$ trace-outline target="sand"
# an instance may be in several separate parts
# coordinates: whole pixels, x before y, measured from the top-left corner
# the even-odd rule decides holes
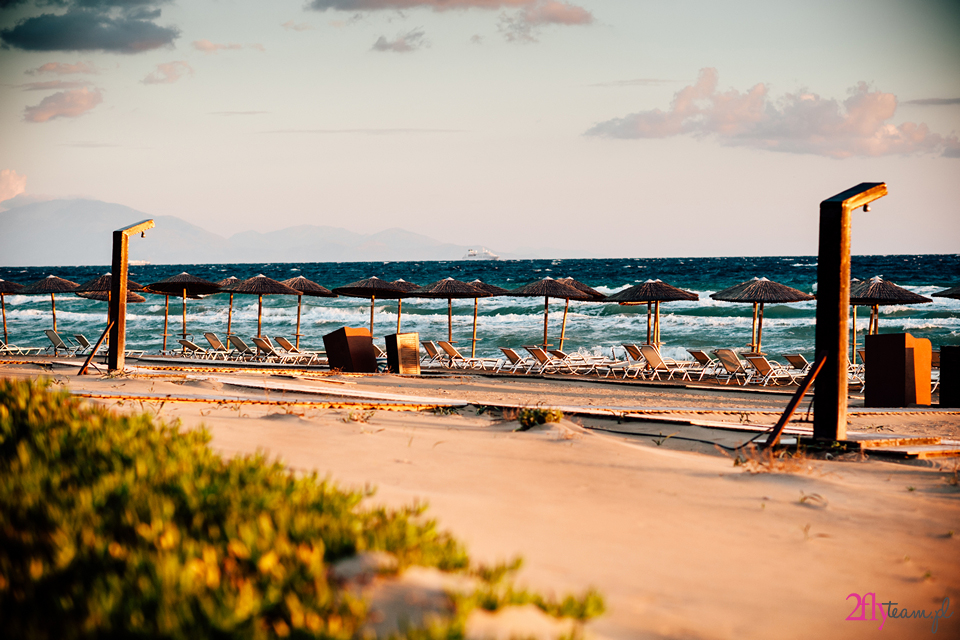
[[[771,423],[790,397],[785,394],[514,378],[373,376],[308,379],[260,375],[178,374],[78,378],[65,368],[49,372],[65,387],[122,411],[146,410],[194,429],[202,424],[211,431],[213,447],[229,456],[264,451],[299,471],[317,471],[346,487],[377,487],[373,502],[394,506],[420,501],[429,503],[428,514],[466,543],[475,561],[492,562],[522,556],[521,583],[556,595],[596,586],[605,596],[609,612],[587,625],[588,634],[601,638],[861,638],[875,635],[882,620],[847,621],[858,594],[875,593],[878,602],[895,602],[897,608],[936,610],[950,597],[952,612],[960,603],[960,499],[955,460],[923,465],[868,460],[808,460],[768,473],[751,473],[708,445],[679,440],[680,436],[701,437],[730,445],[745,441],[752,433],[667,422],[625,423],[619,427],[673,438],[612,435],[580,426],[618,426],[615,420],[582,416],[522,433],[498,411],[477,411],[477,405],[559,405],[615,414],[629,409],[646,410],[650,419],[687,418],[730,425]],[[850,429],[960,436],[960,415],[917,410],[854,415]],[[453,413],[326,408],[277,401],[343,401],[333,387],[361,396],[419,397],[473,403]],[[883,635],[900,639],[930,635],[931,620],[886,619]],[[960,614],[939,622],[938,637],[960,637]],[[38,376],[37,367],[10,365],[0,369],[4,376]],[[223,398],[223,403],[144,400],[165,395],[183,399]],[[271,404],[236,403],[237,399],[264,400]]]

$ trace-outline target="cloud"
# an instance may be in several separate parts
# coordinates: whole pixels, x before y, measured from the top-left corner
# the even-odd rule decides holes
[[[905,101],[903,104],[926,106],[939,106],[956,105],[960,104],[960,98],[928,98],[926,99],[918,99]]]
[[[793,153],[812,154],[838,158],[936,152],[953,158],[960,146],[957,136],[945,137],[929,131],[927,125],[908,122],[898,125],[890,123],[898,106],[896,96],[871,89],[863,81],[850,89],[848,98],[842,102],[805,91],[785,95],[777,101],[769,100],[767,88],[762,82],[742,93],[734,89],[724,92],[717,91],[718,75],[716,68],[702,69],[696,82],[677,92],[668,110],[653,109],[602,122],[587,130],[586,135],[625,139],[671,137],[680,135],[715,136],[722,144]]]
[[[41,123],[57,118],[66,117],[72,118],[77,117],[90,110],[102,102],[102,95],[99,89],[80,88],[56,93],[46,97],[36,106],[26,108],[24,114],[24,120],[28,122]]]
[[[186,61],[174,61],[172,62],[158,64],[156,70],[147,75],[141,82],[145,84],[169,84],[175,82],[185,75],[193,75],[193,69]]]
[[[245,45],[234,43],[220,44],[222,43],[214,43],[209,40],[201,39],[192,42],[192,46],[197,50],[207,54],[215,54],[222,50],[242,50]],[[245,46],[265,53],[265,48],[262,44],[254,43]]]
[[[0,203],[15,197],[24,192],[26,188],[26,176],[20,175],[14,170],[10,169],[4,169],[0,171]]]
[[[389,128],[357,128],[355,129],[287,129],[263,131],[260,133],[275,134],[352,134],[375,135],[418,134],[423,133],[431,134],[440,133],[462,133],[464,130],[450,129]]]
[[[97,3],[93,0],[80,0],[63,14],[44,14],[19,21],[13,28],[0,30],[0,39],[5,45],[29,51],[99,51],[129,54],[138,53],[171,45],[180,34],[178,28],[156,25],[152,20],[159,16],[159,10],[144,11],[144,7],[131,7],[120,9],[109,9],[115,4],[106,2]]]
[[[31,75],[50,74],[59,75],[82,74],[94,74],[98,73],[97,69],[90,63],[86,62],[80,62],[73,64],[54,62],[50,62],[44,64],[37,68],[25,71],[25,74]]]
[[[674,81],[662,79],[635,79],[614,81],[603,83],[595,83],[588,86],[594,87],[616,87],[639,86],[658,86],[668,84]]]
[[[72,89],[87,86],[91,83],[84,81],[70,81],[55,80],[51,81],[46,81],[26,83],[17,86],[26,91],[42,91],[62,89]]]
[[[428,44],[424,38],[425,32],[421,29],[415,29],[405,34],[399,34],[396,39],[390,41],[381,35],[372,47],[372,50],[384,52],[391,52],[404,53],[414,51]]]
[[[305,31],[314,29],[315,28],[306,23],[295,23],[294,20],[290,20],[280,25],[286,30],[301,31]]]
[[[587,25],[594,21],[593,15],[584,8],[558,0],[311,0],[306,8],[318,11],[335,10],[352,12],[413,9],[424,8],[439,12],[450,10],[482,9],[489,10],[516,10],[513,14],[501,14],[499,28],[508,41],[535,42],[539,28],[548,25]]]

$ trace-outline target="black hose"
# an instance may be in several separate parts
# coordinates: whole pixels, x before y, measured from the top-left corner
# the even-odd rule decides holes
[[[677,440],[681,440],[713,445],[727,451],[737,451],[749,445],[758,438],[762,436],[768,435],[768,432],[761,432],[745,442],[735,447],[730,447],[708,440],[679,436],[665,436],[661,433],[656,434],[622,431],[609,429],[598,427],[584,427],[591,430],[601,431],[614,434],[657,438],[658,437],[672,438]]]

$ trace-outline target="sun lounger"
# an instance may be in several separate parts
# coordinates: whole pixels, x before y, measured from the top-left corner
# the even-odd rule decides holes
[[[694,372],[695,362],[688,362],[676,361],[662,356],[656,346],[644,344],[639,346],[643,356],[647,363],[648,368],[651,372],[651,378],[655,378],[660,379],[659,374],[665,372],[668,374],[668,379],[672,379],[674,374],[679,373],[682,379],[690,380],[690,373]]]
[[[252,338],[258,350],[260,357],[270,361],[274,361],[282,363],[298,363],[302,360],[307,359],[293,354],[286,354],[278,352],[269,341],[266,337],[257,336]]]
[[[745,381],[747,377],[747,373],[741,361],[737,355],[732,349],[726,348],[721,348],[713,351],[724,370],[717,373],[717,380],[721,379],[725,380],[725,384],[729,384],[730,380],[734,380],[738,385],[741,378]]]
[[[44,332],[50,341],[52,346],[47,348],[47,350],[52,348],[55,356],[59,350],[64,350],[68,356],[74,356],[79,349],[79,346],[75,347],[68,346],[59,335],[57,332],[51,329],[44,330]]]
[[[284,351],[290,354],[306,358],[310,358],[310,362],[317,361],[326,355],[325,351],[319,351],[301,350],[283,336],[275,336],[275,340]]]
[[[224,360],[229,360],[232,356],[232,350],[222,343],[222,342],[216,334],[212,332],[205,332],[204,337],[210,345],[210,349],[213,353],[214,360],[218,357]]]
[[[783,354],[783,358],[786,359],[790,367],[791,372],[796,380],[807,375],[812,365],[802,354]]]
[[[183,349],[183,354],[186,358],[187,355],[197,357],[201,359],[209,359],[213,357],[213,353],[186,339],[178,339],[178,343],[182,345]]]
[[[426,352],[427,355],[421,358],[421,365],[429,367],[435,364],[438,364],[442,366],[445,355],[435,342],[431,341],[421,341],[421,344]]]
[[[747,378],[746,384],[760,384],[763,386],[770,384],[791,384],[796,382],[794,375],[784,366],[780,363],[776,361],[769,361],[766,357],[759,355],[747,354],[745,358],[749,366],[753,369],[753,373]]]
[[[686,349],[692,355],[697,363],[700,370],[698,381],[702,381],[705,376],[716,376],[722,367],[716,358],[711,358],[705,351],[697,349]]]
[[[438,341],[437,344],[448,356],[448,366],[455,368],[474,369],[479,369],[486,370],[489,364],[491,370],[495,370],[499,367],[500,363],[499,359],[484,358],[464,357],[449,341]]]
[[[238,358],[245,360],[250,360],[250,361],[258,359],[258,353],[244,342],[240,336],[232,335],[228,337],[230,343],[238,353]]]
[[[522,369],[524,374],[528,373],[536,366],[537,361],[531,357],[529,358],[521,356],[517,351],[511,348],[500,347],[500,351],[506,356],[508,362],[502,362],[496,371],[501,371],[506,367],[512,373],[516,373],[518,369]]]
[[[93,348],[93,346],[86,337],[82,334],[74,334],[73,338],[75,342],[79,345],[79,349],[77,351],[77,355],[82,355]]]
[[[0,355],[33,355],[42,353],[45,349],[42,347],[22,347],[1,342],[0,340]]]
[[[542,347],[534,345],[524,345],[523,348],[535,359],[536,363],[533,369],[533,372],[542,374],[555,373],[565,370],[572,373],[569,366],[564,364],[558,359],[547,353]]]

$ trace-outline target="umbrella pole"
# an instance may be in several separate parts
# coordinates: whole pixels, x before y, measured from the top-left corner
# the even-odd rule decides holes
[[[852,364],[856,364],[857,336],[857,330],[856,305],[852,305],[852,344],[851,348],[850,361]]]
[[[657,347],[659,349],[661,343],[660,336],[660,301],[656,301],[654,305],[655,309],[654,330],[654,340]]]
[[[452,298],[448,298],[448,341],[452,342]]]
[[[475,358],[475,351],[477,339],[476,337],[477,327],[478,305],[478,298],[475,298],[474,312],[473,321],[472,344],[471,354],[471,358]]]
[[[371,336],[373,335],[374,325],[374,310],[375,296],[371,296],[370,319],[370,330]]]
[[[548,302],[549,298],[545,295],[544,316],[544,329],[543,344],[543,348],[546,349],[548,345],[547,341],[548,339],[548,315],[549,311]]]
[[[187,339],[186,324],[186,291],[187,290],[183,289],[182,298],[182,337],[185,341]]]
[[[165,309],[164,318],[163,341],[163,351],[166,351],[167,347],[168,322],[169,306],[169,295],[165,295]]]
[[[228,314],[227,337],[228,342],[231,334],[232,317],[233,297],[234,293],[230,293],[229,307]]]
[[[51,294],[52,310],[53,326],[53,330],[55,333],[57,329],[56,318],[55,295],[52,291]]]
[[[3,327],[4,337],[4,343],[7,344],[8,342],[7,327],[5,312],[5,305],[4,294],[0,292],[0,308],[2,308]]]
[[[401,326],[402,304],[402,299],[398,298],[398,309],[397,330],[397,334],[399,334],[401,330]]]
[[[757,350],[756,345],[757,319],[758,307],[758,303],[754,301],[753,306],[753,315],[751,337],[751,343],[749,344],[751,351],[756,352]]]
[[[298,296],[298,304],[297,325],[295,339],[295,345],[298,350],[299,348],[300,329],[301,319],[301,314],[302,296]]]
[[[879,305],[874,305],[873,310],[874,317],[873,330],[873,334],[875,335],[879,334]]]
[[[262,329],[261,331],[262,323],[262,294],[258,294],[258,323],[257,336],[262,338]]]
[[[652,336],[651,329],[652,325],[651,323],[652,315],[651,317],[652,309],[652,303],[648,301],[647,304],[647,339],[646,343],[649,345],[652,344]]]
[[[756,353],[761,353],[762,335],[763,312],[764,304],[762,301],[759,305],[759,312],[757,328],[756,349]]]
[[[562,351],[565,338],[565,326],[568,312],[569,304],[569,299],[566,299],[565,304],[564,312],[562,321],[562,325],[559,343],[559,350]]]

